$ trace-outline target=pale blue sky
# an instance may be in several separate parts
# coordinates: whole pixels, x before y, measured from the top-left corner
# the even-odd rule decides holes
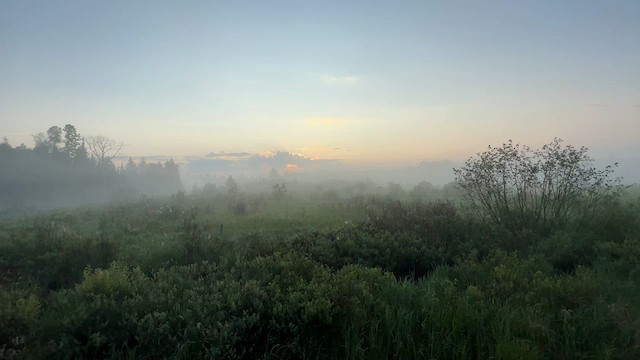
[[[342,1],[305,2],[301,1],[49,1],[1,0],[0,5],[0,136],[7,136],[14,145],[53,125],[74,124],[83,135],[102,134],[126,142],[125,154],[203,155],[213,151],[261,151],[284,150],[320,158],[335,158],[364,163],[414,163],[421,160],[462,159],[491,145],[511,139],[536,146],[558,136],[576,145],[587,145],[600,154],[628,157],[640,151],[640,1],[418,1],[414,2]]]

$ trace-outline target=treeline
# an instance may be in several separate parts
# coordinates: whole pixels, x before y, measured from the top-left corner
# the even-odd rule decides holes
[[[164,163],[148,163],[143,160],[136,164],[131,158],[126,166],[115,167],[114,160],[123,145],[103,136],[85,137],[81,136],[73,125],[67,124],[62,128],[55,126],[50,127],[47,132],[34,135],[34,147],[30,148],[23,144],[13,147],[5,137],[0,146],[0,210],[21,209],[43,209],[101,202],[128,198],[142,194],[156,195],[174,193],[182,188],[178,167],[172,159]]]

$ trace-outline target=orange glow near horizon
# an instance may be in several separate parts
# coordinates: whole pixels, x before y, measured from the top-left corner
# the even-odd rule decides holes
[[[285,172],[297,172],[302,171],[302,168],[295,164],[286,164],[285,168]]]

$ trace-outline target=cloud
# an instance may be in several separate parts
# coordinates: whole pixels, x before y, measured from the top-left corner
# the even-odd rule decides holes
[[[348,121],[344,119],[334,118],[310,118],[305,120],[305,123],[310,126],[331,127],[343,126],[343,125],[347,124]]]
[[[244,152],[230,153],[217,153],[209,154],[208,157],[213,157],[213,159],[195,159],[188,162],[185,166],[188,171],[195,174],[216,174],[221,175],[233,173],[254,174],[254,175],[265,174],[269,171],[274,168],[281,171],[292,172],[299,172],[305,170],[324,168],[339,165],[339,160],[333,159],[324,159],[318,160],[303,156],[304,155],[283,151],[269,152],[252,154]],[[244,155],[231,158],[232,154],[239,154]]]
[[[257,154],[246,160],[246,163],[253,167],[266,166],[278,168],[282,168],[292,164],[296,165],[301,168],[313,165],[333,163],[337,161],[332,159],[320,160],[313,160],[300,154],[292,153],[283,151],[279,151],[270,156],[265,156]]]
[[[314,147],[310,148],[300,148],[295,150],[300,151],[306,152],[308,151],[315,152],[329,152],[346,151],[346,149],[344,149],[337,147]]]
[[[223,152],[217,153],[212,152],[208,154],[205,156],[210,157],[246,157],[251,155],[250,153],[246,152],[235,152],[227,153]]]
[[[324,82],[328,84],[343,85],[349,85],[351,86],[359,84],[361,80],[359,77],[353,76],[341,76],[325,75],[323,78]]]
[[[308,154],[311,153],[315,154],[320,153],[329,153],[350,152],[354,150],[348,148],[334,147],[305,147],[303,148],[299,148],[295,149],[296,151]]]

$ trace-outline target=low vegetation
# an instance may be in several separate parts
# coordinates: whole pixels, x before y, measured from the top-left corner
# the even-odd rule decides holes
[[[60,210],[2,221],[0,227],[0,358],[185,359],[194,358],[229,359],[640,359],[640,196],[632,189],[615,188],[605,194],[607,201],[594,201],[589,216],[568,216],[552,224],[514,220],[505,224],[503,212],[497,217],[477,215],[483,208],[456,199],[418,200],[405,193],[367,194],[299,194],[289,186],[273,186],[273,194],[247,193],[232,183],[229,189],[198,190],[192,194],[178,193],[169,198],[142,198],[133,202],[70,210]]]

